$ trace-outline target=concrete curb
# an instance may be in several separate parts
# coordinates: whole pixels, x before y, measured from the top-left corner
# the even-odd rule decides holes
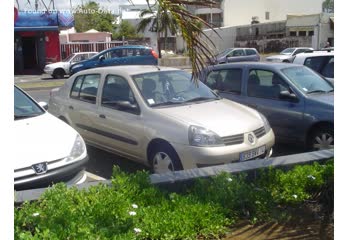
[[[287,167],[298,164],[308,164],[316,161],[320,162],[334,157],[334,150],[323,150],[319,151],[297,154],[265,159],[261,159],[234,163],[217,166],[193,169],[178,171],[173,173],[155,174],[150,175],[151,184],[163,186],[165,185],[171,187],[175,185],[175,183],[180,183],[189,182],[197,178],[205,178],[217,175],[223,172],[226,172],[231,174],[235,174],[243,172],[247,172],[269,167],[276,167],[280,168]],[[41,189],[36,189],[20,191],[15,191],[15,205],[19,205],[24,202],[37,200],[48,188],[39,188]],[[111,180],[102,180],[104,181],[99,181],[84,183],[75,186],[79,189],[83,189],[100,184],[104,184],[111,185]]]

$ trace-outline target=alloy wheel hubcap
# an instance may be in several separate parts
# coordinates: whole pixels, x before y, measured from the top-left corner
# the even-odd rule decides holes
[[[174,167],[173,163],[171,159],[166,153],[162,152],[157,152],[154,157],[153,160],[153,168],[155,173],[164,173],[172,171],[174,171]]]
[[[317,150],[326,149],[330,149],[334,148],[334,140],[332,135],[327,133],[323,133],[318,135],[314,138],[313,147],[315,149],[319,149]]]

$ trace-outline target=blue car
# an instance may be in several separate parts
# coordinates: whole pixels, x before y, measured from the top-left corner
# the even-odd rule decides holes
[[[109,66],[128,65],[158,65],[158,55],[151,47],[130,45],[128,46],[123,46],[111,48],[103,51],[91,58],[72,65],[70,68],[70,76],[78,72],[83,70],[92,68]]]
[[[276,143],[301,144],[312,150],[327,149],[334,147],[334,86],[312,70],[306,67],[301,65],[282,63],[251,63],[246,62],[209,66],[201,75],[203,82],[208,86],[223,97],[242,104],[252,107],[265,115],[273,129],[276,137]]]

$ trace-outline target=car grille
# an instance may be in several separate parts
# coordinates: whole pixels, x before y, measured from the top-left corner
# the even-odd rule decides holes
[[[239,144],[243,143],[244,139],[244,134],[237,134],[239,135],[235,135],[223,137],[221,138],[225,145],[232,145]]]
[[[263,127],[260,128],[253,131],[256,137],[259,138],[265,135],[266,133],[265,128]]]

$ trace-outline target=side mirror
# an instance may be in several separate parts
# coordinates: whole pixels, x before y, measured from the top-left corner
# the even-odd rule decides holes
[[[48,103],[42,101],[38,103],[40,106],[46,110],[48,110]]]
[[[138,108],[136,104],[133,104],[128,101],[117,101],[116,104],[119,108],[126,110],[129,110],[136,111]]]
[[[299,101],[298,100],[297,96],[293,93],[291,93],[288,91],[281,91],[279,95],[279,98],[283,100],[287,100],[295,102]]]
[[[219,96],[220,94],[219,90],[217,89],[213,89],[213,92],[217,95]]]
[[[100,56],[99,58],[99,62],[100,60],[101,62],[105,60],[105,57],[104,56]]]

